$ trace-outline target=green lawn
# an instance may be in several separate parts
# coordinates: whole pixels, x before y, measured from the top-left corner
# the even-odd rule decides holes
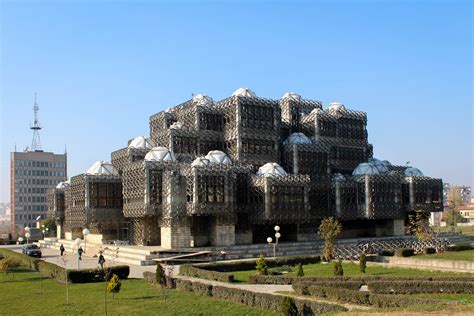
[[[470,236],[474,236],[474,226],[456,226],[455,228],[454,226],[454,231],[458,233],[462,233],[464,235]],[[445,226],[441,227],[435,227],[433,228],[435,232],[450,232],[452,231],[452,227],[450,226]]]
[[[83,314],[90,315],[104,315],[104,283],[69,284],[69,306],[65,306],[65,285],[50,279],[42,279],[43,294],[40,293],[40,281],[38,273],[25,271],[15,273],[14,280],[11,274],[7,275],[0,273],[0,315],[6,315],[69,315]],[[163,292],[154,286],[146,284],[143,280],[132,279],[122,281],[122,290],[112,301],[112,295],[108,293],[108,310],[110,315],[165,315]],[[210,297],[196,295],[190,292],[170,290],[166,305],[166,315],[280,315],[267,310],[251,308],[247,306],[214,299]]]
[[[424,270],[401,268],[397,268],[395,267],[391,268],[379,266],[374,266],[368,265],[366,271],[366,275],[385,275],[408,276],[433,276],[434,274],[439,275],[459,275],[458,273],[450,272],[433,272],[428,270]],[[316,264],[311,264],[303,266],[305,276],[309,277],[326,276],[333,276],[333,264],[326,264],[318,263]],[[347,276],[364,275],[360,272],[358,262],[352,263],[343,263],[344,275]],[[231,272],[234,276],[236,282],[248,282],[250,277],[256,274],[256,270],[251,270],[249,271],[241,271]],[[296,267],[292,267],[293,271],[284,275],[291,276],[296,276]],[[272,272],[272,269],[268,270]]]
[[[457,260],[474,261],[474,250],[464,250],[466,251],[446,252],[439,253],[433,254],[421,254],[414,257],[412,258],[421,259],[436,259],[453,260]]]

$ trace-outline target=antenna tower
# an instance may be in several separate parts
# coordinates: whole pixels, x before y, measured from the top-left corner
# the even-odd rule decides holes
[[[33,126],[30,126],[30,129],[33,130],[33,136],[32,140],[31,149],[33,151],[41,151],[41,143],[39,131],[43,128],[40,126],[38,113],[39,111],[39,107],[37,103],[37,98],[35,92],[35,101],[33,109],[34,113],[34,122]]]

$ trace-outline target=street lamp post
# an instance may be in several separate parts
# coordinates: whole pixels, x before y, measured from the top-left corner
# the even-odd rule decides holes
[[[267,241],[269,245],[269,246],[273,245],[273,256],[275,259],[276,253],[275,243],[274,245],[272,242],[273,240],[270,236],[269,238],[268,236]]]
[[[276,255],[276,250],[278,245],[278,241],[280,237],[281,238],[280,228],[277,224],[274,228],[275,232],[275,243],[272,243],[273,241],[272,237],[268,237],[267,240],[267,241],[269,245],[273,245],[273,256],[275,259]]]
[[[45,228],[46,234],[49,238],[50,237],[49,232],[49,228],[47,227]]]
[[[85,246],[84,249],[84,253],[86,252],[87,240],[87,235],[91,233],[90,232],[89,229],[85,228],[84,230],[83,228],[83,233]]]
[[[45,237],[45,232],[46,232],[43,228],[42,232],[43,236],[43,241]]]
[[[81,242],[82,242],[80,238],[76,238],[78,239],[75,239],[75,243],[77,248],[76,255],[77,253],[77,269],[80,270],[80,262],[79,253],[79,249]]]
[[[27,237],[27,244],[29,244],[30,233],[28,232],[26,233],[25,234],[26,239]]]
[[[19,236],[18,241],[21,245],[23,241],[23,238],[21,237],[20,238]]]

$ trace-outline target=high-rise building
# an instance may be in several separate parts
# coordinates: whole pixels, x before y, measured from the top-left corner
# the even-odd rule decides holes
[[[36,219],[42,219],[46,218],[47,208],[46,197],[47,189],[67,179],[67,154],[56,154],[52,152],[44,152],[41,148],[39,133],[41,127],[39,123],[38,114],[39,109],[35,96],[34,113],[34,125],[30,127],[33,131],[33,135],[32,146],[30,150],[26,149],[22,152],[11,152],[10,184],[11,196],[11,227],[12,231],[17,227],[34,227]]]

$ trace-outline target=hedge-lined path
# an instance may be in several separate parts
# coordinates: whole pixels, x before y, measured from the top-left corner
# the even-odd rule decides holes
[[[43,255],[42,260],[55,264],[61,267],[64,267],[64,263],[60,254],[58,250],[46,248],[41,249]],[[142,266],[130,265],[130,271],[129,278],[135,278],[139,279],[143,278],[143,272],[148,271],[153,272],[156,270],[156,266]],[[95,269],[99,267],[98,262],[98,258],[90,256],[83,255],[80,264],[80,270],[89,269]],[[77,255],[69,252],[64,252],[64,258],[66,259],[67,269],[77,269]],[[16,245],[14,246],[1,246],[4,248],[17,252],[22,253],[21,245]],[[107,260],[105,266],[115,266],[124,265],[124,263],[116,262],[112,262],[111,260]]]
[[[245,290],[254,292],[259,293],[263,293],[281,296],[289,296],[322,303],[327,303],[342,306],[346,308],[350,311],[357,310],[362,310],[366,311],[371,309],[371,307],[359,305],[343,303],[327,300],[320,299],[309,296],[302,296],[295,293],[291,285],[262,284],[250,284],[228,283],[215,281],[204,279],[189,277],[185,276],[175,275],[175,278],[177,278],[210,285]]]

